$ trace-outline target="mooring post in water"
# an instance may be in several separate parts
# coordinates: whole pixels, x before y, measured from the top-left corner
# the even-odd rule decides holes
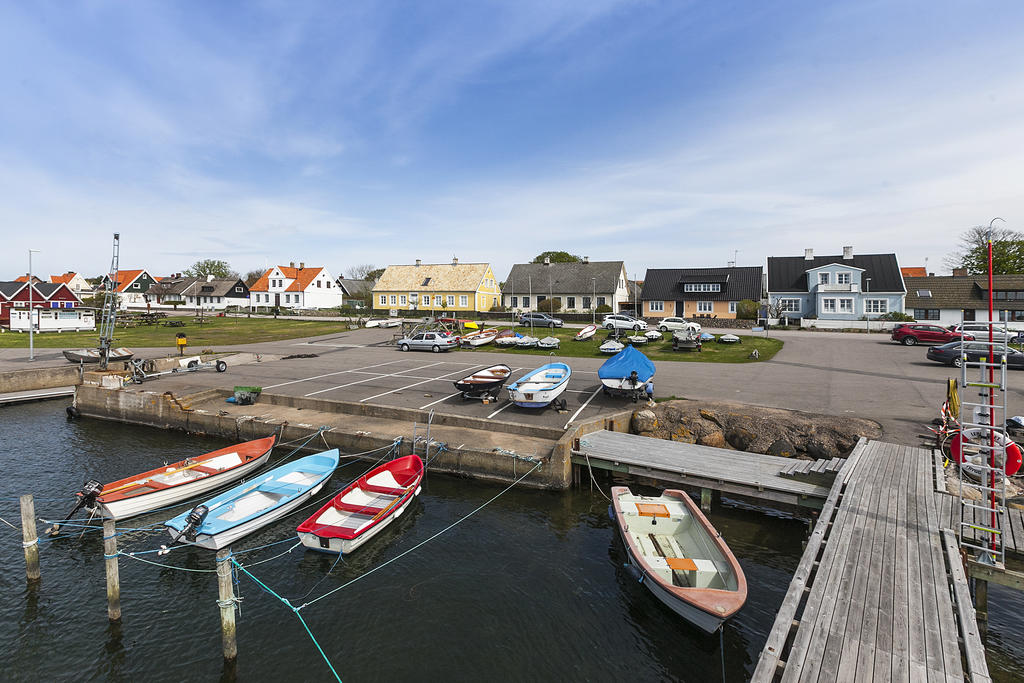
[[[111,622],[118,622],[121,618],[119,572],[115,522],[113,519],[105,519],[103,523],[105,568],[106,568],[106,581],[108,604],[108,617]]]
[[[34,498],[32,494],[27,494],[20,497],[20,504],[23,538],[23,545],[26,564],[26,573],[28,581],[38,581],[40,577],[38,539],[34,508]]]
[[[701,488],[701,510],[707,512],[711,512],[712,506],[712,490],[707,488]]]
[[[987,638],[987,615],[988,611],[987,604],[988,582],[980,579],[975,579],[975,597],[976,619],[980,635],[982,639]]]
[[[231,661],[235,659],[237,655],[235,612],[235,598],[233,588],[231,564],[230,560],[231,554],[230,547],[219,550],[216,557],[219,595],[218,604],[220,608],[222,632],[223,655],[225,660]]]

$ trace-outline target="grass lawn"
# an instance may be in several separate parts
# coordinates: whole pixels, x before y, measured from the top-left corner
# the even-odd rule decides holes
[[[189,348],[195,350],[213,347],[219,345],[253,343],[320,335],[349,330],[346,322],[334,321],[308,321],[260,318],[212,317],[200,326],[189,318],[182,318],[186,327],[168,327],[155,325],[116,329],[114,345],[130,347],[167,347],[170,352],[176,348],[176,334],[181,333],[187,334]],[[98,343],[98,330],[89,332],[39,333],[34,335],[35,348],[71,348],[96,347]],[[29,334],[7,332],[0,335],[0,348],[28,348]]]
[[[650,359],[661,361],[744,363],[770,360],[783,347],[783,341],[762,335],[740,335],[741,343],[729,344],[710,342],[704,343],[702,351],[672,351],[671,333],[664,333],[662,341],[655,341],[636,347]],[[541,339],[550,335],[561,339],[560,348],[556,350],[536,349],[521,349],[514,347],[498,347],[492,343],[479,348],[486,351],[523,355],[548,356],[553,352],[556,356],[606,358],[610,356],[599,351],[599,346],[607,339],[608,331],[598,330],[597,334],[589,340],[580,342],[572,341],[578,329],[558,329],[538,328],[531,335]],[[525,335],[531,334],[530,328],[516,327],[515,331]],[[749,355],[756,348],[759,353],[759,361],[750,360]]]

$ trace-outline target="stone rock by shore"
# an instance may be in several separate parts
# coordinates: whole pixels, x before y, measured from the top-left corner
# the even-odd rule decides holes
[[[680,400],[665,402],[633,412],[630,431],[639,435],[723,448],[791,457],[827,458],[844,457],[853,449],[859,437],[878,438],[883,431],[877,422],[860,418],[834,416],[735,403]]]

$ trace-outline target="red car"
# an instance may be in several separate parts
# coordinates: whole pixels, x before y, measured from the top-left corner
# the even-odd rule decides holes
[[[891,340],[910,346],[920,343],[925,344],[943,344],[953,341],[960,341],[961,334],[939,325],[920,323],[900,325],[893,329],[891,336]],[[964,339],[969,341],[974,340],[974,336],[968,333],[963,335]]]

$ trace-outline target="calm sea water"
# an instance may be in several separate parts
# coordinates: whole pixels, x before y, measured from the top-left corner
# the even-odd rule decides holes
[[[607,514],[607,500],[588,489],[556,493],[514,488],[451,531],[371,575],[365,573],[467,515],[505,487],[429,474],[420,499],[390,530],[335,566],[333,557],[297,549],[275,559],[290,543],[242,556],[256,576],[298,605],[362,575],[366,577],[301,612],[344,681],[478,680],[723,680],[719,638],[695,632],[623,571],[624,554]],[[328,680],[331,673],[293,613],[247,578],[241,577],[242,612],[238,619],[238,670],[225,672],[221,656],[216,580],[213,570],[213,552],[196,549],[178,550],[165,557],[144,556],[172,567],[157,567],[123,557],[120,562],[123,620],[118,627],[107,622],[101,534],[69,534],[41,546],[42,581],[36,589],[26,588],[19,533],[0,522],[0,651],[7,680],[246,680]],[[17,495],[35,493],[39,517],[63,516],[84,478],[106,481],[220,447],[224,442],[166,431],[91,420],[66,421],[63,402],[47,402],[0,409],[0,457],[3,463],[0,517],[18,525]],[[744,680],[750,676],[801,552],[805,523],[765,511],[722,506],[711,516],[742,564],[750,587],[748,604],[724,629],[725,680]],[[1020,646],[1024,605],[1016,593],[993,588],[989,662],[997,679],[1019,680],[1024,669]],[[294,526],[310,513],[302,510],[238,544],[235,551],[294,537]],[[122,549],[146,550],[165,542],[164,532],[134,532],[121,538]],[[335,492],[368,467],[356,463],[338,471],[328,485]],[[124,522],[136,528],[159,522],[191,506]]]

